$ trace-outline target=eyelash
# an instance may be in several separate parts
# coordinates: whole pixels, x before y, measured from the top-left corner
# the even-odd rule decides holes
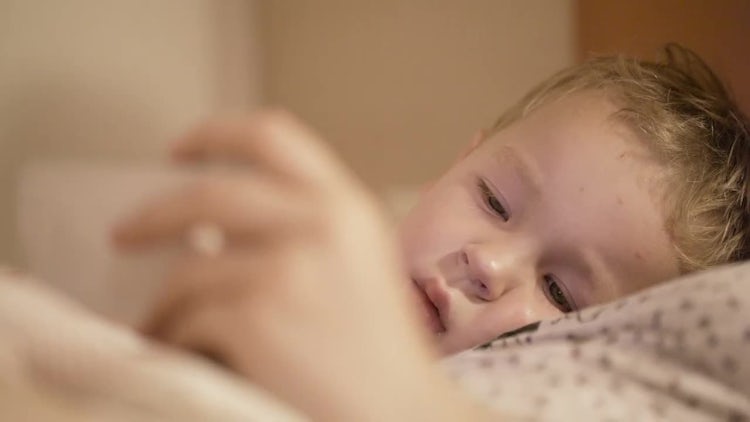
[[[544,290],[547,297],[550,302],[561,311],[567,313],[576,309],[575,303],[572,299],[568,299],[565,294],[565,290],[556,279],[554,276],[548,274],[543,277],[544,281]],[[558,302],[555,298],[558,294],[563,303]]]
[[[510,214],[506,208],[489,187],[487,183],[484,179],[479,178],[477,181],[477,185],[483,197],[483,200],[486,206],[490,208],[491,211],[506,222],[510,219]]]

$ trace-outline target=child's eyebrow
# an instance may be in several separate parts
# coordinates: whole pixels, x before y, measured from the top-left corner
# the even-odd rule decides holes
[[[520,152],[508,145],[502,145],[494,154],[495,160],[502,166],[510,165],[529,190],[536,195],[540,194],[542,190],[542,183],[543,177],[537,163],[529,156]]]

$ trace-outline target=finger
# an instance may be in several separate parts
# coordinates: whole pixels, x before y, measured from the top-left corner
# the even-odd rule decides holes
[[[239,322],[234,318],[232,310],[218,306],[206,306],[201,308],[196,308],[191,312],[184,314],[182,318],[159,337],[160,341],[180,348],[190,350],[222,365],[232,367],[233,365],[230,351],[234,349],[232,344],[234,337],[232,327]]]
[[[332,183],[339,183],[344,175],[351,177],[348,170],[343,166],[330,148],[309,129],[285,111],[269,111],[246,118],[214,120],[204,124],[189,133],[177,143],[173,151],[178,159],[190,161],[202,161],[220,157],[238,160],[258,166],[276,176],[293,183],[320,186],[325,186]]]
[[[249,254],[243,251],[231,251],[214,257],[195,255],[185,258],[172,269],[165,281],[164,287],[151,312],[141,325],[141,332],[154,337],[161,337],[164,330],[168,329],[179,316],[194,309],[217,303],[226,303],[233,297],[245,294],[245,289],[253,288],[253,283],[258,279],[257,275],[262,273],[263,269],[268,267],[265,257],[257,254]]]
[[[221,228],[225,236],[239,240],[250,237],[260,238],[272,232],[274,236],[282,236],[287,230],[292,230],[304,221],[305,215],[309,213],[299,196],[290,194],[280,187],[258,175],[257,177],[236,177],[209,178],[147,203],[134,215],[118,224],[113,233],[115,244],[122,248],[130,249],[172,242],[180,242],[192,226],[208,222]]]

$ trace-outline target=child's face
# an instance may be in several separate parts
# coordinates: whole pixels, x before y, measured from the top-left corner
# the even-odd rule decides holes
[[[424,305],[429,328],[436,333],[440,348],[447,353],[471,347],[526,324],[597,303],[601,303],[678,275],[678,265],[664,222],[659,183],[663,167],[651,160],[651,156],[631,131],[610,116],[617,108],[597,93],[583,93],[551,102],[476,146],[433,185],[404,220],[400,232],[408,272]]]

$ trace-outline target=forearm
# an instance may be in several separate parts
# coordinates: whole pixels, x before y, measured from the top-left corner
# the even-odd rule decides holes
[[[360,388],[350,388],[317,403],[308,412],[313,420],[328,421],[429,421],[437,422],[472,421],[510,421],[515,419],[493,415],[490,409],[473,399],[456,385],[431,362],[423,362],[409,367],[391,368],[388,372],[391,376],[383,376],[383,371],[372,371],[370,379],[364,379],[359,382]]]

